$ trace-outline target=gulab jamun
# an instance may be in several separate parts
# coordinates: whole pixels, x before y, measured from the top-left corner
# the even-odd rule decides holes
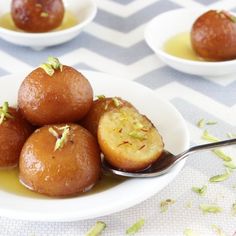
[[[138,111],[131,107],[124,106],[119,109],[114,109],[103,114],[99,121],[98,130],[98,142],[105,159],[114,167],[127,171],[138,171],[146,168],[149,166],[159,158],[163,151],[164,146],[162,138],[158,131],[147,117],[139,113]]]
[[[133,107],[131,103],[118,97],[106,97],[103,95],[99,96],[98,95],[98,99],[94,100],[92,105],[89,111],[85,117],[80,121],[81,125],[85,127],[87,129],[97,138],[97,132],[99,121],[101,117],[104,113],[116,108],[120,108],[124,106],[126,106]]]
[[[191,34],[191,38],[192,46],[196,53],[201,57],[205,59],[219,61],[235,59],[236,57],[236,17],[225,11],[210,10],[200,16],[194,23],[192,27]]]
[[[20,110],[25,118],[31,123],[35,125],[44,125],[57,123],[72,122],[78,121],[88,113],[93,101],[93,90],[88,80],[80,72],[69,66],[64,65],[62,66],[56,58],[51,58],[48,62],[41,67],[34,70],[25,78],[20,87],[18,94],[18,103]]]
[[[3,106],[0,109],[0,144],[1,142],[0,149],[0,168],[5,167],[12,167],[18,165],[19,158],[21,150],[26,140],[30,135],[33,131],[32,126],[25,120],[17,109],[12,107],[8,107],[8,103],[4,102]]]
[[[17,27],[25,31],[30,32],[46,32],[56,28],[61,24],[64,16],[64,5],[62,0],[12,0],[11,7],[11,15],[14,22]]]
[[[19,174],[20,182],[33,191],[51,196],[67,196],[76,194],[87,191],[93,187],[99,179],[101,174],[100,152],[96,141],[92,134],[84,128],[76,124],[59,124],[57,125],[45,126],[38,129],[30,136],[24,145],[20,156],[19,167],[20,172]]]

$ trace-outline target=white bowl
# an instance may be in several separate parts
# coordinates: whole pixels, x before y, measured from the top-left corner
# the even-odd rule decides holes
[[[164,51],[163,46],[168,39],[182,32],[190,32],[193,23],[203,12],[207,11],[206,9],[202,10],[180,9],[169,11],[159,15],[149,22],[146,28],[145,33],[145,39],[150,48],[154,51],[163,62],[177,70],[187,73],[192,74],[203,76],[220,76],[228,74],[236,73],[236,60],[225,61],[219,62],[195,61],[181,58],[173,56]]]
[[[66,42],[72,39],[78,35],[85,26],[93,20],[95,16],[97,11],[97,7],[94,0],[64,0],[65,8],[74,14],[78,21],[78,24],[70,28],[58,31],[54,31],[43,33],[35,33],[19,32],[0,27],[0,37],[6,41],[17,45],[30,47],[36,50],[40,50],[46,47],[61,44]],[[10,11],[11,0],[5,0],[1,5],[0,12],[0,16],[6,13],[9,13]]]

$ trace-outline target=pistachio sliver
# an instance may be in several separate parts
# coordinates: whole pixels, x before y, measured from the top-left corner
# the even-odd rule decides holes
[[[66,126],[63,131],[61,138],[58,138],[56,142],[54,150],[56,151],[57,150],[62,148],[67,141],[68,140],[68,136],[70,131],[69,126]]]
[[[171,199],[167,199],[160,202],[160,208],[162,213],[167,211],[169,207],[170,206],[174,204],[175,202],[176,201]]]
[[[97,221],[99,222],[95,222],[97,223],[87,232],[85,236],[97,236],[101,235],[102,231],[106,228],[106,224],[104,222],[100,221]]]
[[[202,135],[202,139],[203,139],[210,142],[217,142],[221,140],[216,137],[210,134],[209,133],[207,130],[205,130]]]
[[[145,220],[143,219],[141,219],[139,220],[126,230],[126,235],[133,235],[139,231],[143,226],[145,222]]]
[[[54,74],[54,70],[51,65],[47,64],[48,63],[44,63],[40,65],[40,69],[41,68],[50,76],[52,76]]]
[[[236,169],[236,164],[232,161],[228,162],[224,162],[224,166],[231,169]]]
[[[97,95],[97,97],[96,95],[97,99],[101,100],[106,98],[105,95]]]
[[[51,126],[48,130],[55,138],[59,138],[59,136],[55,129],[54,130]]]
[[[222,208],[217,205],[209,204],[200,204],[199,208],[201,209],[203,213],[218,213],[222,212]]]
[[[195,232],[191,229],[190,228],[186,228],[183,233],[184,236],[199,236],[199,234]]]
[[[115,106],[118,107],[122,104],[121,103],[119,99],[115,97],[112,98],[112,99]]]
[[[220,236],[226,236],[226,235],[223,231],[219,226],[213,224],[212,227],[212,228],[217,235]]]
[[[133,138],[141,140],[145,140],[145,135],[143,133],[136,131],[138,130],[134,130],[130,132],[129,133],[128,135]]]
[[[51,56],[49,56],[47,62],[48,65],[51,65],[52,68],[56,70],[59,69],[60,69],[61,72],[63,68],[63,66],[60,62],[59,59]]]
[[[197,187],[192,187],[192,191],[200,195],[201,196],[205,195],[207,189],[207,185],[202,186],[201,188]]]
[[[233,161],[232,160],[232,158],[226,154],[220,149],[215,149],[211,151],[224,161],[227,162]]]
[[[201,119],[197,122],[197,126],[200,128],[203,128],[205,125],[205,119],[201,118],[203,119]]]
[[[232,204],[232,215],[235,216],[236,216],[236,202]]]
[[[5,101],[3,104],[1,109],[0,110],[0,124],[2,124],[5,119],[8,118],[13,119],[14,117],[9,113],[8,108],[9,110],[9,106],[8,102]]]
[[[210,182],[221,182],[227,180],[231,174],[231,171],[227,168],[225,172],[225,173],[214,176],[209,179]]]

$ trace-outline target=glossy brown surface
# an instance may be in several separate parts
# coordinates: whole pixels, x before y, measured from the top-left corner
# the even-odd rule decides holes
[[[210,10],[199,17],[195,22],[192,27],[191,36],[191,40],[193,48],[199,56],[206,59],[215,60],[228,60],[236,58],[236,23],[227,12]]]
[[[8,167],[17,165],[19,160],[20,153],[25,141],[28,137],[33,131],[33,128],[24,120],[19,111],[14,108],[9,108],[9,113],[15,118],[9,118],[4,121],[3,122],[0,126],[0,167]]]
[[[39,68],[36,69],[28,75],[21,85],[18,94],[18,103],[21,111],[27,120],[36,125],[42,125],[69,122],[74,122],[80,120],[89,110],[93,101],[93,91],[89,82],[81,73],[69,66],[63,66],[62,71],[56,69],[53,76],[49,76],[43,69]]]
[[[19,166],[20,172],[20,181],[34,191],[52,196],[63,196],[74,195],[78,193],[86,191],[93,187],[99,179],[101,175],[100,152],[95,139],[86,129],[78,125],[70,124],[70,133],[67,141],[63,147],[55,151],[54,150],[56,139],[49,131],[49,127],[53,127],[53,128],[65,126],[65,125],[49,126],[45,126],[34,132],[27,141],[24,146],[21,153]]]
[[[89,111],[86,116],[85,116],[81,122],[82,125],[87,129],[96,137],[97,137],[97,134],[98,124],[101,117],[104,113],[110,111],[115,108],[120,107],[126,106],[133,107],[130,103],[118,97],[108,97],[104,98],[100,98],[94,101]],[[115,100],[119,101],[118,102],[118,104],[116,104]]]
[[[17,27],[25,31],[30,32],[46,32],[55,28],[59,26],[62,22],[64,14],[64,6],[62,0],[12,0],[11,8],[11,12],[12,18]]]

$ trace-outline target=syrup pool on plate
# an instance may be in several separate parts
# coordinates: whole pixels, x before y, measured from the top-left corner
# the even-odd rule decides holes
[[[19,178],[18,177],[19,173],[19,169],[17,168],[14,168],[10,169],[0,169],[0,191],[3,191],[11,193],[20,196],[30,197],[33,198],[50,199],[50,197],[32,191],[28,189],[19,182]],[[82,196],[98,193],[109,189],[116,186],[126,180],[125,179],[125,178],[116,177],[112,176],[106,176],[104,175],[98,183],[89,191],[85,193],[79,194],[74,197],[84,197]],[[51,198],[54,199],[56,198]]]
[[[196,61],[205,61],[205,60],[197,55],[192,48],[191,43],[190,33],[188,32],[183,32],[176,35],[175,35],[167,40],[164,45],[164,51],[173,56],[185,59]]]
[[[55,29],[51,31],[58,31],[70,28],[78,24],[78,20],[74,15],[73,13],[67,10],[66,12],[65,10],[65,14],[61,25]],[[14,31],[25,32],[20,29],[16,27],[13,21],[10,13],[7,13],[0,17],[0,27],[10,30]]]

